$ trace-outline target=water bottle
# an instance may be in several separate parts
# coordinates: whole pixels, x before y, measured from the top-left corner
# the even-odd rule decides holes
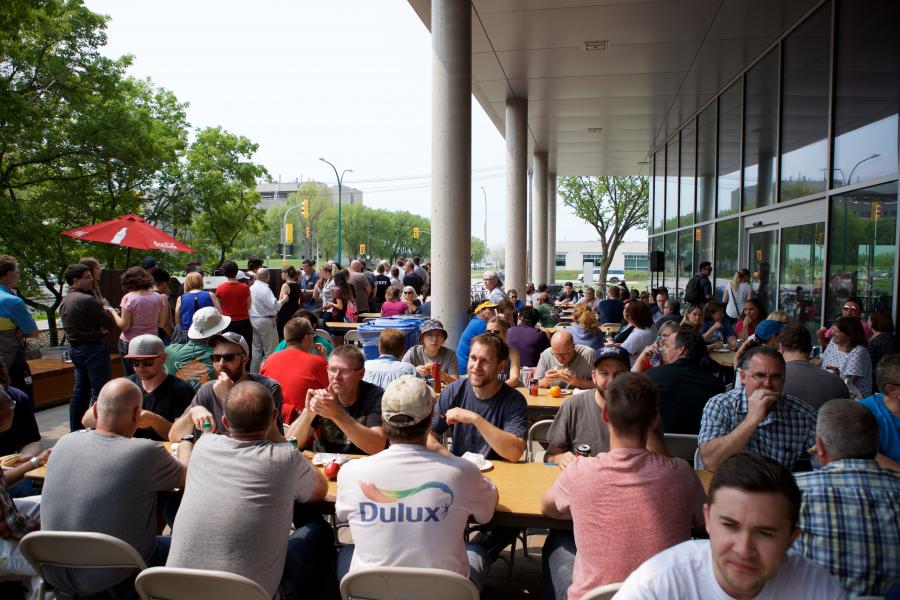
[[[849,392],[849,398],[854,401],[862,400],[862,395],[858,388],[853,384],[852,376],[848,375],[843,378],[843,379],[846,386]]]

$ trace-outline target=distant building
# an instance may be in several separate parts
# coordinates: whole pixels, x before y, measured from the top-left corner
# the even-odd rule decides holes
[[[570,270],[574,269],[581,270],[585,262],[592,262],[598,267],[603,258],[599,240],[581,241],[556,241],[555,263],[556,268]],[[646,242],[633,241],[621,243],[614,254],[610,269],[625,270],[639,270],[646,271],[648,267],[648,251]]]
[[[337,204],[338,194],[337,185],[329,185],[319,182],[304,181],[261,183],[256,186],[256,190],[261,196],[258,207],[266,210],[275,206],[285,205],[289,195],[298,191],[301,186],[313,184],[320,188],[324,194],[330,195],[334,203]],[[363,205],[363,191],[345,185],[340,188],[343,205]]]

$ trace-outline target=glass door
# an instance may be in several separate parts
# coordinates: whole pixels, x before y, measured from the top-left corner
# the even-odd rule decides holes
[[[792,322],[802,323],[806,326],[814,341],[816,332],[821,323],[822,292],[823,288],[825,222],[819,222],[782,228],[780,245],[779,308],[786,312]]]
[[[759,231],[754,231],[749,234],[749,248],[748,259],[753,297],[759,300],[762,305],[763,316],[774,310],[778,306],[777,282],[779,253],[778,249],[778,228]]]

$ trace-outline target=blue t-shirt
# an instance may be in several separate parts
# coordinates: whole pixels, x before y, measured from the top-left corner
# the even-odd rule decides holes
[[[878,421],[879,433],[879,451],[893,461],[900,463],[900,419],[892,413],[885,404],[881,392],[858,401],[871,411]]]
[[[21,298],[11,292],[4,286],[0,284],[0,319],[5,319],[5,321],[0,321],[0,330],[13,330],[18,328],[24,336],[33,333],[37,328],[37,324],[29,312],[25,303]]]
[[[620,323],[623,321],[624,309],[624,303],[619,300],[613,299],[607,299],[600,302],[597,307],[598,319],[601,324],[608,323]]]
[[[727,318],[725,319],[719,329],[707,343],[720,342],[726,342],[728,338],[733,336],[736,337],[736,334],[732,325]],[[703,333],[705,334],[709,330],[713,323],[704,320],[703,325]]]
[[[471,340],[480,335],[486,332],[486,328],[487,322],[479,317],[475,316],[471,320],[462,333],[459,340],[457,348],[457,356],[460,373],[467,373],[467,364],[470,350]]]
[[[459,407],[476,413],[493,425],[522,439],[527,439],[528,423],[527,404],[524,397],[515,389],[503,384],[496,395],[486,400],[477,399],[471,386],[465,378],[452,383],[443,390],[434,412],[444,416],[451,408]],[[453,425],[452,438],[452,452],[459,457],[467,451],[482,454],[488,459],[502,459],[487,443],[474,425],[457,423]],[[449,427],[443,416],[434,416],[432,420],[432,431],[437,435],[443,434]]]

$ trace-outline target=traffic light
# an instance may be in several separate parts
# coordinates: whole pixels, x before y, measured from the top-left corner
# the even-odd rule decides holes
[[[415,239],[419,239],[420,235],[419,227],[414,227],[413,230],[413,238]]]
[[[307,225],[305,229],[305,235],[306,239],[310,239],[311,235],[311,230],[309,225]]]
[[[365,255],[366,247],[366,245],[364,244],[360,244],[359,247],[359,254],[361,255]]]
[[[293,223],[286,223],[285,228],[285,243],[293,243]]]
[[[874,200],[871,205],[871,219],[878,219],[881,215],[880,202]]]
[[[305,220],[309,218],[309,200],[307,199],[303,199],[302,201],[301,212],[302,216]]]

